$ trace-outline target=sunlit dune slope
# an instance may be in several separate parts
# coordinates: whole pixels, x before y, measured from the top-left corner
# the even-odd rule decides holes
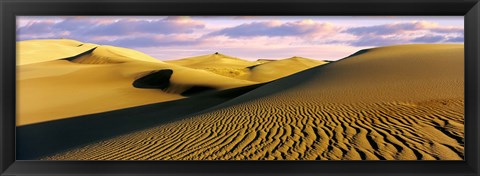
[[[260,59],[256,61],[248,61],[218,53],[213,54],[170,61],[166,61],[169,63],[175,64],[191,68],[206,70],[217,74],[239,79],[248,80],[258,82],[267,82],[296,73],[303,70],[327,63],[327,62],[310,59],[299,57],[295,57],[279,60],[264,60]]]
[[[31,64],[60,59],[73,57],[93,49],[98,45],[94,45],[96,44],[83,43],[73,40],[64,39],[56,40],[33,40],[23,41],[17,42],[17,65]]]
[[[464,158],[464,74],[463,45],[453,45],[434,44],[430,45],[406,45],[375,48],[342,60],[310,69],[272,82],[193,117],[124,135],[44,158],[56,160],[69,159],[94,160],[181,160],[204,159],[208,160],[229,159],[247,160],[302,159],[317,159],[321,160],[358,159],[375,160],[384,159],[458,160]]]
[[[107,64],[122,63],[136,61],[142,61],[158,63],[164,63],[159,60],[145,54],[144,53],[129,49],[111,46],[102,46],[95,49],[91,54],[83,56],[78,57],[70,60],[76,63],[89,64]]]
[[[299,57],[294,57],[290,58],[281,60],[273,61],[266,62],[249,68],[250,72],[249,80],[263,82],[274,80],[283,77],[320,65],[327,64],[328,62]]]
[[[207,68],[213,66],[223,67],[227,67],[242,68],[258,64],[256,61],[249,61],[240,59],[235,57],[229,56],[220,53],[216,53],[214,54],[205,55],[194,57],[186,58],[178,60],[167,61],[167,62],[172,63],[179,65],[186,66],[194,68]]]
[[[191,68],[204,70],[212,72],[217,74],[226,76],[238,79],[242,79],[247,80],[249,77],[249,71],[248,67],[262,63],[260,62],[243,60],[241,59],[219,53],[214,53],[216,54],[212,54],[194,57],[187,58],[178,60],[166,61],[170,63],[183,66]]]
[[[23,59],[33,63],[17,66],[17,96],[18,104],[17,125],[23,125],[106,111],[179,99],[197,92],[221,90],[255,84],[249,81],[230,78],[202,70],[193,69],[176,65],[164,63],[142,53],[128,49],[110,46],[96,46],[93,51],[81,53],[79,57],[64,59],[64,57],[41,62],[34,61],[36,57],[48,54],[51,50],[41,48],[40,45],[50,49],[50,43],[64,43],[63,39],[38,41],[38,49],[27,57],[20,57],[18,61],[23,64]],[[164,72],[171,72],[160,79],[151,79],[140,83],[136,81],[143,77]],[[62,53],[64,48],[57,47],[58,52]],[[28,50],[19,50],[20,55]],[[135,80],[138,86],[134,86]],[[42,41],[46,45],[41,45]]]

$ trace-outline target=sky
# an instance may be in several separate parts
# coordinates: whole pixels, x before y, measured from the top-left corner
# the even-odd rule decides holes
[[[145,53],[160,60],[172,60],[218,52],[224,54],[249,60],[266,59],[282,59],[297,56],[320,60],[337,60],[345,57],[361,49],[402,44],[431,43],[464,43],[464,21],[463,16],[17,16],[17,41],[37,39],[53,39],[64,38],[77,40],[82,42],[131,48]]]

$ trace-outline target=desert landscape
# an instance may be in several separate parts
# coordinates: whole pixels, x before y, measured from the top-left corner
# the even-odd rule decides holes
[[[64,160],[464,160],[464,44],[411,44],[376,47],[359,51],[336,61],[319,60],[295,56],[289,58],[246,60],[218,52],[175,60],[160,60],[139,51],[121,47],[88,43],[67,39],[50,39],[46,40],[27,40],[17,42],[17,159]]]

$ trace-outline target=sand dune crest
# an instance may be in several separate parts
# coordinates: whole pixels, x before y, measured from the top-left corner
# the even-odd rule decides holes
[[[76,56],[93,49],[98,46],[94,44],[82,43],[74,40],[62,39],[56,40],[33,40],[23,41],[17,42],[17,65],[23,65],[55,60],[69,58]]]
[[[204,92],[241,87],[256,84],[256,82],[235,79],[223,76],[206,71],[165,63],[140,52],[124,48],[109,46],[101,46],[85,44],[71,40],[40,40],[19,42],[19,45],[33,45],[30,49],[23,47],[19,48],[19,53],[22,57],[17,58],[20,64],[17,68],[17,79],[18,93],[17,98],[19,102],[17,120],[17,126],[49,121],[78,116],[161,102],[176,100]],[[136,80],[159,70],[172,70],[173,72],[168,81],[168,87],[155,89],[138,88],[133,85]],[[43,102],[48,99],[48,103]]]
[[[105,140],[43,158],[55,160],[71,159],[90,160],[283,160],[410,160],[460,160],[464,158],[464,114],[463,45],[406,45],[386,47],[372,49],[342,60],[310,69],[277,80],[188,118]]]
[[[159,60],[140,52],[133,50],[125,48],[110,46],[98,46],[93,50],[91,54],[85,55],[70,60],[73,62],[85,64],[109,64],[122,63],[136,61],[141,61],[159,63],[164,63]]]
[[[238,79],[247,80],[257,82],[266,82],[290,75],[309,68],[328,63],[328,62],[299,57],[296,56],[291,58],[276,60],[270,60],[260,59],[256,61],[249,61],[217,53],[215,54],[207,55],[176,60],[166,62],[191,68],[204,70],[221,75]]]

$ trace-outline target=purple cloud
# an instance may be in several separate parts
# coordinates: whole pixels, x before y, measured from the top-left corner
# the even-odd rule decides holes
[[[383,35],[396,34],[400,32],[405,31],[419,30],[426,29],[427,27],[432,25],[431,23],[423,22],[411,22],[407,23],[396,23],[392,24],[376,25],[372,26],[356,27],[350,28],[344,31],[344,32],[356,35],[363,35],[370,34]]]
[[[437,33],[463,33],[464,30],[463,27],[447,27],[439,26],[438,24],[424,21],[417,22],[410,22],[398,23],[388,24],[369,26],[355,27],[349,28],[343,32],[348,33],[355,35],[363,35],[370,34],[383,35],[396,34],[408,31],[419,31],[424,30]]]
[[[205,25],[200,23],[191,21],[187,22],[182,22],[169,18],[163,20],[151,21],[136,21],[120,20],[116,22],[109,24],[103,24],[88,28],[82,33],[89,35],[106,35],[104,36],[113,35],[126,35],[134,33],[140,33],[163,34],[193,33],[192,32],[197,29],[201,29],[205,27]]]
[[[91,20],[84,18],[66,18],[66,19],[53,25],[48,26],[53,30],[56,31],[79,31],[84,30],[87,28],[92,27],[96,25],[97,21]]]
[[[173,45],[189,45],[198,43],[198,40],[184,40],[180,37],[176,37],[177,34],[188,34],[192,33],[196,30],[200,30],[205,28],[205,24],[186,17],[170,17],[159,19],[151,18],[137,18],[133,20],[130,18],[99,17],[101,18],[81,17],[66,17],[55,22],[51,21],[41,20],[32,21],[25,25],[17,28],[17,35],[19,40],[57,38],[67,38],[87,42],[102,44],[114,45],[128,47],[172,46]],[[161,41],[158,36],[163,36]]]
[[[464,42],[464,37],[462,36],[460,37],[456,37],[450,38],[447,40],[445,41],[448,42]]]
[[[322,23],[314,22],[310,20],[303,20],[305,21],[288,22],[284,23],[268,22],[255,22],[243,24],[237,26],[221,29],[223,30],[216,31],[209,34],[206,36],[215,36],[222,35],[234,38],[241,37],[247,37],[266,36],[270,37],[285,36],[305,36],[322,34],[334,32],[336,28],[332,24],[328,23]]]
[[[83,18],[79,18],[69,17],[71,18],[66,18],[63,20],[59,22],[45,21],[34,21],[27,25],[19,28],[16,31],[20,33],[18,34],[30,35],[28,34],[36,35],[44,33],[62,33],[67,31],[69,32],[73,32],[73,31],[77,32],[85,30],[87,28],[95,25],[95,21],[90,20]]]
[[[464,31],[463,27],[438,27],[440,28],[436,28],[430,29],[430,31],[438,33],[459,33],[463,34],[464,32]]]
[[[436,23],[423,21],[382,24],[378,22],[373,23],[368,20],[359,24],[365,26],[353,26],[344,22],[335,24],[297,18],[280,19],[279,21],[272,21],[273,17],[215,17],[211,16],[205,17],[183,17],[175,16],[172,17],[63,17],[38,18],[34,17],[19,17],[17,31],[17,40],[53,38],[68,38],[84,42],[133,48],[159,47],[182,48],[208,47],[221,48],[240,48],[253,45],[257,48],[280,47],[313,47],[325,45],[334,46],[344,46],[348,48],[361,47],[371,47],[400,44],[417,43],[463,42],[463,26],[443,26]]]
[[[436,43],[442,41],[446,39],[446,37],[441,35],[424,35],[424,36],[416,38],[410,41],[413,41],[411,42],[422,43]]]
[[[167,46],[188,46],[197,44],[201,43],[201,40],[197,40],[193,39],[192,40],[176,38],[177,37],[158,37],[146,36],[142,36],[140,37],[124,38],[116,40],[108,41],[99,41],[95,43],[106,45],[109,45],[127,47],[146,47]]]
[[[373,26],[357,27],[349,28],[344,32],[356,35],[365,35],[369,34],[382,35],[394,34],[400,32],[398,31],[407,30],[414,30],[415,28],[415,24],[410,24],[406,23],[408,24],[395,24],[377,25]]]
[[[35,34],[42,33],[47,33],[52,31],[52,27],[54,24],[55,23],[47,22],[34,22],[36,23],[32,23],[26,27],[22,27],[17,29],[17,34],[26,34],[37,33]]]
[[[384,46],[397,44],[409,42],[407,40],[399,38],[387,37],[382,37],[374,35],[370,34],[372,35],[366,35],[359,38],[360,39],[350,41],[348,44],[352,46],[362,47],[367,46]]]
[[[410,43],[428,43],[451,42],[463,42],[463,38],[452,38],[451,36],[463,35],[463,27],[450,27],[440,26],[435,23],[421,21],[419,22],[409,22],[388,24],[368,26],[354,27],[345,29],[342,33],[347,33],[355,36],[358,38],[349,42],[350,46],[379,46]],[[414,37],[410,34],[421,34],[422,36],[418,37]]]
[[[100,20],[94,20],[87,18],[66,18],[66,19],[57,23],[45,22],[34,22],[28,25],[18,28],[17,32],[21,35],[36,34],[48,32],[53,33],[57,33],[68,32],[72,34],[70,37],[82,38],[85,36],[105,36],[128,35],[141,33],[160,34],[168,34],[191,33],[195,30],[204,28],[205,24],[185,18],[166,18],[159,20],[131,20],[123,19],[112,21],[111,20],[107,22]]]

